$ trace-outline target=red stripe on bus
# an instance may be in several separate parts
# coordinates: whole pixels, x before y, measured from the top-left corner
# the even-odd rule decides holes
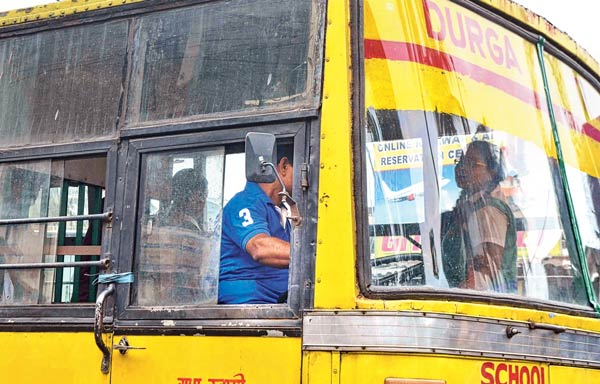
[[[595,140],[600,142],[600,131],[591,124],[589,123],[584,123],[582,126],[582,134],[583,134]]]
[[[511,79],[452,55],[427,47],[411,43],[365,39],[364,44],[364,51],[365,59],[385,59],[389,60],[413,62],[460,74],[469,77],[474,80],[496,88],[534,107],[539,110],[547,113],[545,97],[527,87],[522,85]],[[582,134],[587,136],[596,141],[600,142],[600,131],[588,123],[578,124],[571,112],[557,105],[553,105],[557,120]]]

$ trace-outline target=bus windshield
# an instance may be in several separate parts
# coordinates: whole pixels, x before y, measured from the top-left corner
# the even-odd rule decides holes
[[[369,246],[370,288],[383,291],[421,287],[508,294],[580,305],[587,305],[583,266],[577,248],[565,193],[566,180],[578,186],[572,195],[577,202],[577,217],[588,230],[581,241],[590,254],[598,250],[598,212],[593,205],[593,191],[597,190],[599,173],[589,150],[599,145],[597,138],[580,129],[587,124],[594,129],[592,101],[598,98],[598,92],[564,64],[548,55],[544,59],[551,64],[550,83],[554,85],[553,109],[558,112],[558,132],[566,152],[564,157],[568,178],[561,177],[550,117],[543,87],[542,69],[537,59],[535,45],[477,14],[446,0],[380,2],[367,1],[365,5],[364,43],[365,109],[366,121],[364,141]],[[572,91],[572,98],[557,91],[565,86]],[[420,30],[412,20],[423,20],[426,28]],[[575,96],[586,93],[589,101]]]

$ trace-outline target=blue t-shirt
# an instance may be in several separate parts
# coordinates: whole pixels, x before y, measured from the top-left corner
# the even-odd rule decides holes
[[[246,251],[247,242],[253,237],[259,234],[264,234],[290,242],[290,225],[286,220],[285,227],[281,224],[281,217],[272,201],[256,183],[247,182],[245,189],[234,196],[223,209],[219,285],[218,293],[219,303],[228,304],[257,303],[276,303],[288,290],[288,268],[277,268],[265,265],[256,261]]]

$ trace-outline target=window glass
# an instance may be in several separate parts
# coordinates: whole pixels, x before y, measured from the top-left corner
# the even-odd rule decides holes
[[[223,203],[224,207],[234,195],[244,189],[246,183],[245,170],[245,152],[239,152],[237,153],[228,153],[226,157],[225,170]]]
[[[573,205],[579,226],[581,240],[591,279],[597,295],[600,295],[600,162],[597,155],[600,150],[600,92],[592,87],[590,83],[565,64],[552,56],[546,54],[545,56],[553,105],[557,123]]]
[[[126,57],[127,35],[127,22],[112,22],[50,31],[0,40],[0,91],[2,95],[0,102],[0,146],[13,146],[80,141],[110,136],[115,132]]]
[[[0,164],[0,219],[15,219],[82,215],[102,212],[106,163],[105,158],[88,158],[69,160],[54,160]],[[101,223],[97,221],[74,221],[62,223],[8,225],[0,226],[0,263],[7,264],[98,260],[100,255]],[[1,303],[5,305],[18,304],[38,304],[84,302],[94,302],[97,289],[90,275],[99,273],[97,268],[72,268],[60,269],[0,270],[0,290],[2,294]]]
[[[139,28],[139,37],[136,49],[137,64],[133,80],[133,88],[130,99],[128,121],[133,123],[223,112],[286,106],[306,101],[310,87],[307,82],[311,75],[309,65],[309,42],[311,23],[311,1],[286,0],[274,6],[271,1],[263,0],[244,1],[235,0],[226,2],[219,1],[188,8],[175,10],[141,18]]]
[[[428,286],[460,292],[499,293],[576,304],[587,304],[580,266],[559,176],[548,111],[545,104],[543,84],[534,46],[511,32],[474,13],[446,0],[414,0],[386,2],[367,1],[365,5],[364,61],[366,118],[366,180],[370,246],[371,290]]]
[[[217,304],[221,223],[220,217],[223,199],[224,147],[190,151],[154,154],[143,156],[142,197],[137,264],[138,278],[134,284],[134,303],[140,305],[170,305]]]

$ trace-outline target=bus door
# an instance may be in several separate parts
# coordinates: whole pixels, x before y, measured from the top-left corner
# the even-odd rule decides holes
[[[121,158],[127,165],[124,184],[118,186],[118,194],[124,194],[122,213],[114,218],[124,229],[119,240],[119,272],[132,272],[135,280],[130,284],[117,284],[111,377],[113,384],[141,382],[188,383],[300,382],[301,349],[299,308],[308,291],[302,283],[311,269],[304,268],[299,244],[305,227],[294,229],[292,233],[293,254],[298,255],[291,264],[288,297],[279,303],[235,305],[218,304],[218,291],[222,209],[232,196],[245,187],[244,138],[248,131],[274,132],[285,142],[294,145],[294,165],[298,170],[304,162],[305,122],[300,122],[187,135],[131,140]],[[301,206],[305,200],[300,185],[302,172],[295,172],[293,194]]]

